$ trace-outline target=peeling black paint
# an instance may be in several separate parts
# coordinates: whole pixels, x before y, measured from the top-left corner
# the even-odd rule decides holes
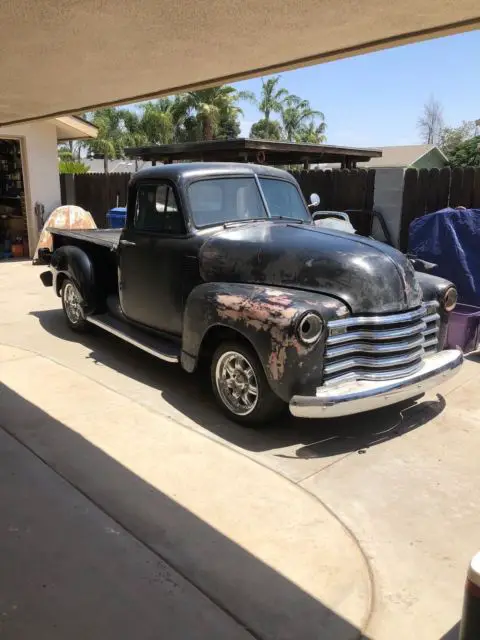
[[[205,244],[200,253],[200,266],[202,278],[206,281],[221,281],[244,282],[292,287],[333,296],[345,302],[353,313],[384,313],[399,312],[419,306],[422,299],[422,292],[416,280],[413,268],[405,256],[391,247],[372,240],[366,240],[347,234],[325,231],[309,225],[277,224],[261,222],[219,232],[211,237]]]
[[[218,283],[206,283],[198,287],[191,293],[185,310],[182,363],[188,370],[192,370],[196,364],[203,338],[212,327],[228,327],[235,330],[251,343],[258,355],[272,389],[286,402],[297,392],[311,392],[321,383],[326,331],[315,345],[303,345],[296,336],[295,329],[298,319],[307,311],[315,311],[321,315],[325,322],[348,315],[349,311],[341,302],[323,295],[305,296],[304,292],[276,287],[244,284]]]

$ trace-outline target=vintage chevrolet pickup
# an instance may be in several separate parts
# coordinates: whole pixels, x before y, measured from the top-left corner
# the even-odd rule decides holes
[[[316,226],[295,179],[285,171],[257,165],[204,163],[167,165],[141,171],[132,178],[129,189],[126,226],[123,230],[70,231],[53,229],[53,252],[44,251],[42,257],[52,268],[40,276],[61,297],[67,323],[78,332],[95,325],[167,362],[178,362],[190,373],[207,363],[209,367],[214,396],[225,412],[239,422],[251,426],[271,420],[287,403],[293,415],[301,417],[334,417],[361,412],[412,398],[453,375],[463,363],[460,350],[443,350],[449,314],[456,304],[456,287],[442,279],[416,272],[408,258],[392,247],[361,236]]]

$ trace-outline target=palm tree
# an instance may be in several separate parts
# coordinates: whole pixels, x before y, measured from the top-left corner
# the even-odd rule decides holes
[[[238,92],[234,87],[227,85],[223,85],[207,89],[189,92],[183,96],[182,101],[186,112],[190,115],[194,114],[201,125],[202,137],[203,140],[213,140],[217,126],[222,115],[227,115],[228,117],[237,116],[244,112],[235,104],[242,99],[253,99],[252,94],[248,92]]]
[[[272,76],[266,80],[262,77],[262,88],[259,100],[254,101],[264,116],[263,120],[265,121],[267,129],[271,113],[281,113],[285,102],[289,94],[287,90],[283,88],[278,88],[278,84],[280,80],[281,76]]]
[[[120,127],[122,118],[121,110],[110,107],[97,110],[91,114],[89,121],[98,128],[98,134],[96,139],[89,140],[84,143],[91,153],[99,154],[103,155],[105,173],[108,173],[108,160],[123,156],[124,138]]]
[[[308,100],[304,100],[294,95],[289,95],[284,102],[284,106],[281,113],[282,123],[288,141],[295,141],[297,136],[305,125],[316,118],[324,121],[324,115],[322,112],[312,109]]]
[[[141,127],[149,143],[154,144],[168,144],[176,141],[179,137],[179,132],[187,114],[187,111],[184,104],[184,97],[180,96],[176,96],[173,98],[162,98],[155,101],[150,101],[141,105],[142,112]]]
[[[299,131],[295,137],[296,142],[302,143],[319,144],[325,142],[326,138],[325,132],[326,130],[326,123],[324,122],[317,124],[313,118],[307,125],[302,125]]]

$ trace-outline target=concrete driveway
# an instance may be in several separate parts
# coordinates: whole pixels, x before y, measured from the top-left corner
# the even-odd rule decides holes
[[[0,365],[1,369],[0,426],[71,483],[124,530],[163,562],[223,616],[227,615],[244,632],[259,638],[354,638],[362,636],[382,640],[410,637],[426,639],[454,638],[460,612],[466,566],[479,544],[478,453],[480,442],[475,386],[480,362],[470,358],[459,376],[417,403],[351,418],[319,422],[288,419],[261,432],[242,429],[224,419],[217,411],[205,384],[174,366],[163,364],[110,336],[98,332],[80,337],[71,333],[64,322],[57,297],[37,279],[41,269],[24,262],[0,263]]]

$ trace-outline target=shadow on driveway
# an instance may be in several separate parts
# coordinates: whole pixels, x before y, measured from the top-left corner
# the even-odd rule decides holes
[[[280,640],[327,638],[334,640],[355,640],[361,635],[360,630],[230,539],[135,474],[87,440],[4,385],[0,384],[1,423],[8,433],[27,446],[58,473],[65,477],[113,518],[241,624],[253,638]],[[24,638],[21,629],[35,628],[36,637],[56,640],[85,638],[76,627],[76,621],[95,620],[88,636],[91,640],[116,637],[110,633],[115,621],[102,610],[102,603],[86,593],[79,597],[75,584],[82,577],[73,573],[54,585],[69,612],[61,633],[55,630],[55,620],[62,615],[55,598],[47,597],[30,584],[29,567],[38,563],[38,552],[50,575],[59,559],[53,544],[47,541],[40,553],[37,545],[27,541],[17,562],[8,562],[0,577],[0,602],[15,601],[23,604],[12,623],[18,631],[12,633],[6,621],[4,629],[7,638]],[[81,567],[79,571],[111,572],[114,568],[102,564],[102,558],[95,566]],[[158,638],[176,638],[175,629],[162,629],[162,620],[158,618]],[[136,639],[152,638],[152,629],[139,624]],[[23,580],[9,580],[8,570],[21,573]],[[4,522],[15,515],[2,513],[6,505],[0,505],[0,519]],[[28,503],[18,502],[18,510],[24,513]],[[37,606],[39,597],[43,606]]]
[[[260,430],[242,428],[223,416],[215,404],[212,396],[208,376],[189,375],[178,366],[163,362],[109,334],[96,329],[86,334],[77,334],[71,331],[66,324],[61,310],[45,310],[31,313],[50,334],[63,340],[82,343],[91,351],[89,358],[124,375],[161,392],[165,401],[211,433],[243,449],[254,452],[268,451],[288,447],[299,446],[293,455],[275,454],[281,457],[300,459],[328,457],[355,451],[361,453],[370,447],[375,446],[420,427],[442,412],[445,406],[444,398],[438,395],[436,400],[417,402],[410,400],[396,406],[348,417],[325,420],[298,420],[288,414],[267,428]]]

